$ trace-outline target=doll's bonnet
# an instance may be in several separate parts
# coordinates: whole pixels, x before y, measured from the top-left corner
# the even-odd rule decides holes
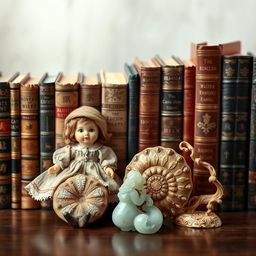
[[[102,134],[105,140],[107,140],[110,138],[110,134],[107,131],[107,122],[105,118],[99,111],[92,107],[86,106],[82,106],[72,111],[66,118],[64,124],[65,129],[67,124],[71,119],[78,118],[87,118],[93,120],[101,131]]]

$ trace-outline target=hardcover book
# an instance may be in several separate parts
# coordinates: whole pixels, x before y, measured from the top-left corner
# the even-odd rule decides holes
[[[39,83],[40,79],[30,77],[25,83],[21,84],[20,91],[21,113],[21,192],[21,209],[34,209],[40,207],[40,203],[32,199],[28,194],[24,187],[36,177],[40,173],[39,160],[39,95]]]
[[[17,209],[21,208],[21,135],[20,100],[20,86],[26,82],[29,78],[29,73],[20,75],[14,80],[10,83],[10,107],[11,129],[11,169],[12,191],[12,200],[11,206],[13,209]]]
[[[183,61],[184,67],[184,83],[183,104],[183,140],[188,142],[190,145],[194,146],[194,126],[195,104],[195,88],[196,68],[192,61]],[[193,169],[193,162],[191,158],[190,157],[190,153],[186,152],[183,152],[183,155],[191,168],[192,171]]]
[[[225,211],[230,210],[234,211],[239,210],[245,210],[246,200],[245,196],[246,192],[247,174],[248,139],[249,119],[249,112],[250,92],[252,69],[252,56],[223,56],[222,96],[222,105],[221,118],[222,122],[221,129],[220,156],[220,169],[219,173],[220,181],[224,188],[224,195],[221,209]]]
[[[62,74],[59,75],[57,80],[55,84],[55,149],[65,146],[63,137],[64,121],[67,115],[79,106],[79,88],[80,84],[83,80],[83,75],[79,73],[75,76],[65,76]]]
[[[53,154],[55,150],[55,84],[60,74],[57,76],[51,76],[46,73],[42,78],[39,84],[39,97],[40,103],[39,107],[40,111],[40,173],[45,171],[53,165],[52,158]],[[51,201],[41,201],[41,209],[47,209],[51,208]]]
[[[0,209],[11,208],[11,136],[10,131],[11,133],[10,116],[10,97],[9,82],[15,79],[18,74],[17,73],[11,77],[0,76]]]
[[[139,88],[140,84],[139,75],[134,65],[129,65],[126,63],[124,67],[126,74],[128,82],[128,123],[127,132],[128,136],[127,147],[127,163],[129,163],[135,154],[138,153],[138,116],[139,94]]]
[[[141,61],[136,57],[134,60],[134,64],[140,76],[139,111],[139,132],[138,147],[138,151],[142,151],[144,149],[148,147],[153,147],[159,145],[160,129],[160,98],[161,76],[161,65],[157,64],[152,60],[148,61]]]
[[[194,138],[195,157],[199,157],[200,159],[209,163],[214,167],[218,174],[219,131],[220,115],[220,93],[221,71],[221,48],[218,46],[208,46],[202,45],[197,48],[196,82],[195,103],[195,115]],[[209,175],[209,171],[195,164],[194,163],[193,180],[194,189],[193,193],[196,195],[209,194],[215,193],[215,188],[208,182]]]
[[[101,83],[99,75],[98,75],[94,77],[89,76],[85,76],[83,81],[80,85],[80,106],[90,106],[95,108],[100,111],[101,109]]]
[[[161,122],[160,141],[160,145],[166,147],[171,148],[178,152],[179,152],[179,144],[183,138],[183,97],[184,75],[184,65],[179,59],[174,57],[170,58],[163,59],[157,54],[154,59],[155,62],[162,67],[162,76],[161,97],[160,124]]]
[[[126,165],[127,149],[127,102],[128,82],[124,72],[109,72],[101,71],[102,93],[102,115],[107,119],[108,127],[108,132],[112,134],[109,144],[112,148],[116,154],[118,159],[118,169],[117,173],[121,179],[124,175]]]
[[[256,58],[254,55],[253,60],[253,69],[251,95],[251,105],[250,124],[249,145],[249,160],[248,187],[248,210],[256,210]]]

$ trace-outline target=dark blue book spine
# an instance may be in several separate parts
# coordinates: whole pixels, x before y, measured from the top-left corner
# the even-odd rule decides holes
[[[48,76],[47,73],[40,83],[40,96],[39,94],[40,100],[40,171],[41,173],[45,171],[53,165],[52,158],[53,153],[55,150],[55,82],[57,78],[56,76]],[[51,208],[51,202],[42,202],[41,207],[45,209]]]
[[[138,151],[138,117],[139,95],[139,87],[140,85],[139,76],[134,65],[131,65],[125,64],[125,71],[127,75],[128,81],[128,123],[127,121],[128,126],[127,129],[128,133],[127,150],[127,159],[128,163],[130,162],[133,157]]]
[[[249,147],[249,164],[248,185],[248,210],[256,210],[256,57],[254,57],[253,62],[253,69],[251,97],[251,105],[250,124],[250,128]]]
[[[11,146],[10,133],[10,99],[9,82],[1,82],[0,85],[0,209],[10,208],[11,204],[11,149],[10,144]]]
[[[246,205],[246,189],[248,157],[248,135],[250,91],[252,68],[252,58],[249,56],[223,56],[223,63],[222,94],[222,108],[221,113],[222,117],[220,151],[220,180],[224,188],[224,193],[223,202],[220,208],[224,211],[233,211],[244,210]]]

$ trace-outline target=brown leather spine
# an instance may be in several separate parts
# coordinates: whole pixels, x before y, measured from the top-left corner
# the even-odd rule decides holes
[[[127,100],[128,82],[124,73],[120,72],[116,74],[118,74],[125,78],[126,82],[121,84],[118,80],[114,81],[114,79],[111,81],[108,80],[108,72],[103,71],[101,72],[102,92],[102,115],[107,119],[108,129],[108,133],[112,134],[111,138],[109,142],[109,146],[113,149],[117,156],[118,160],[118,168],[117,173],[121,179],[124,175],[126,165],[127,151]],[[111,74],[115,75],[115,73]]]
[[[194,143],[195,153],[195,157],[197,157],[212,164],[218,174],[219,133],[220,101],[221,64],[221,46],[199,46],[197,50],[196,82],[195,109]],[[194,164],[194,170],[193,175],[194,179],[193,183],[194,187],[194,194],[198,195],[201,194],[206,194],[215,192],[214,187],[209,185],[208,179],[209,175],[208,171]]]
[[[85,77],[84,81],[80,86],[80,106],[91,106],[97,108],[99,111],[101,107],[101,83],[97,77],[92,77],[90,80]]]
[[[196,67],[192,65],[190,66],[185,66],[184,73],[184,89],[183,112],[184,116],[183,123],[183,140],[188,142],[189,144],[193,146],[194,144],[194,126],[195,104],[195,85],[196,71]],[[192,170],[193,168],[193,162],[191,158],[189,153],[183,151],[183,155],[191,168]]]
[[[153,147],[159,145],[160,123],[160,92],[161,74],[161,70],[160,66],[143,66],[139,59],[135,57],[134,63],[140,75],[140,80],[139,117],[139,133],[138,150],[141,151],[148,147]]]
[[[67,115],[79,106],[79,100],[78,96],[79,92],[79,85],[81,81],[80,78],[80,74],[78,74],[77,81],[76,83],[67,83],[62,84],[61,81],[62,75],[60,75],[59,79],[56,81],[55,86],[55,148],[57,149],[61,147],[65,146],[63,135],[64,125],[64,121]]]
[[[38,83],[27,83],[21,85],[20,91],[21,107],[21,184],[27,183],[31,181],[40,173],[39,164],[39,106],[39,87]],[[39,208],[40,204],[35,203],[34,201],[22,187],[21,204],[21,208],[26,209]]]

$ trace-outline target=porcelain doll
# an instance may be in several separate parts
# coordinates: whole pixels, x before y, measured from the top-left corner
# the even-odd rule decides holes
[[[52,197],[55,190],[59,185],[69,178],[78,174],[83,174],[94,178],[100,182],[103,186],[107,188],[109,196],[109,202],[114,202],[118,200],[117,195],[121,181],[115,173],[117,166],[117,158],[113,150],[104,144],[108,140],[110,136],[107,131],[107,123],[105,119],[98,110],[87,106],[83,106],[76,109],[67,116],[64,123],[64,137],[66,146],[56,150],[53,155],[53,161],[54,165],[34,179],[31,183],[26,186],[26,189],[31,196],[36,200],[46,200]],[[63,213],[67,222],[72,222],[72,209],[67,213]]]

